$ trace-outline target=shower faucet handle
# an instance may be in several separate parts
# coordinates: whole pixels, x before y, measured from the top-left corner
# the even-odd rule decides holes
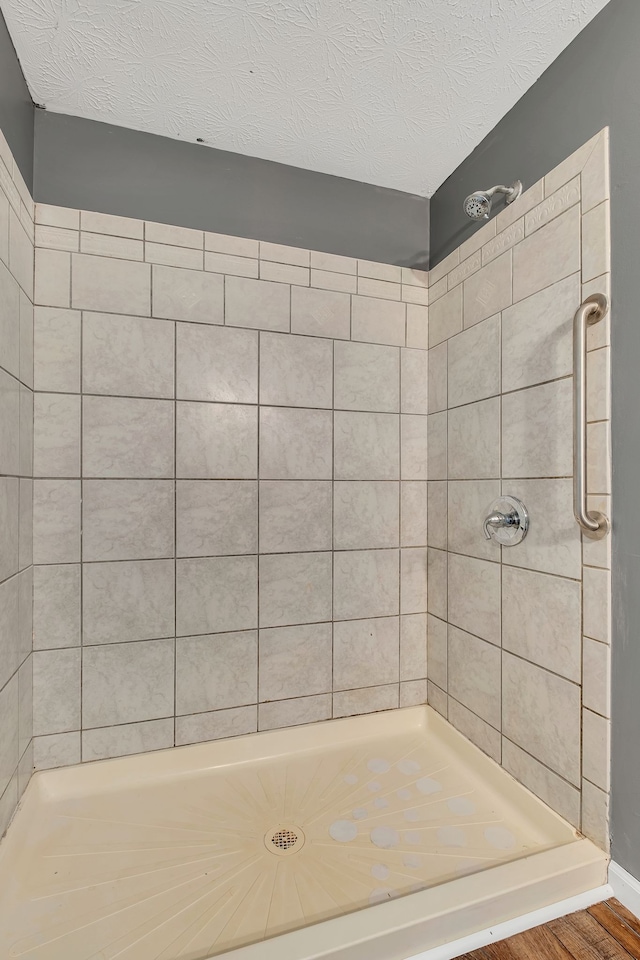
[[[483,522],[483,532],[486,540],[493,539],[504,546],[512,546],[522,542],[528,530],[529,522],[528,513],[523,503],[517,499],[509,496],[502,496],[492,503]]]

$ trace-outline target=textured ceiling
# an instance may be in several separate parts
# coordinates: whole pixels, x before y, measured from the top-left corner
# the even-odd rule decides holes
[[[237,0],[0,0],[35,103],[52,110],[191,141],[201,138],[207,145],[423,195],[431,195],[593,16],[607,4],[605,0]]]

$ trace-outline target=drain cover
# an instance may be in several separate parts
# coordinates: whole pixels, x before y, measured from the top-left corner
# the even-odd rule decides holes
[[[305,840],[303,831],[298,827],[294,825],[280,825],[275,828],[267,832],[264,838],[266,848],[272,853],[279,856],[288,856],[300,850],[304,844]]]

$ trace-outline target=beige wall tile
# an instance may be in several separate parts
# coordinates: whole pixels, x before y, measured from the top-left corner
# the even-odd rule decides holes
[[[80,728],[81,678],[80,649],[36,651],[33,655],[33,684],[34,700],[33,731],[36,736],[68,732]]]
[[[335,342],[334,347],[334,405],[336,409],[355,410],[377,412],[400,412],[400,355],[397,348],[388,346],[350,342]]]
[[[41,247],[76,252],[79,250],[79,234],[77,230],[70,230],[55,226],[37,225],[35,228],[35,243],[37,247]]]
[[[376,343],[404,346],[405,338],[406,307],[404,303],[398,303],[370,297],[352,296],[352,320],[351,335],[353,340]]]
[[[460,285],[429,305],[429,347],[433,347],[462,330],[463,325],[462,318],[462,285]]]
[[[358,481],[334,482],[334,548],[339,550],[362,549],[372,549],[388,547],[397,547],[399,543],[399,523],[398,482]],[[426,491],[424,508],[426,514]]]
[[[457,266],[460,261],[459,249],[456,249],[429,271],[429,284],[430,288],[449,273],[453,268]]]
[[[582,208],[583,214],[610,197],[609,150],[609,131],[606,127],[599,135],[595,145],[581,172],[582,196]]]
[[[441,549],[447,550],[447,481],[429,481],[427,485],[428,511],[428,545]]]
[[[167,480],[133,480],[83,480],[83,560],[119,560],[164,558],[173,556],[174,522],[174,482]]]
[[[252,705],[211,712],[201,713],[189,716],[177,717],[175,721],[175,746],[249,734],[257,732],[257,705]]]
[[[178,323],[176,333],[176,395],[178,399],[222,402],[229,403],[258,403],[258,335],[257,331],[227,328],[203,324]]]
[[[290,335],[285,335],[263,332],[260,336],[260,403],[267,404],[327,408],[332,407],[333,363],[333,345],[330,340]]]
[[[494,644],[501,644],[501,589],[499,564],[455,554],[449,552],[448,563],[448,621],[456,626]]]
[[[400,680],[406,680],[427,678],[427,615],[423,613],[405,615],[400,618]]]
[[[152,271],[153,303],[153,316],[199,323],[220,324],[224,323],[224,277],[213,274],[178,268],[154,265]]]
[[[484,559],[500,561],[500,547],[494,540],[486,540],[482,528],[482,523],[493,500],[500,496],[500,479],[489,480],[449,481],[448,486],[448,549],[453,552]]]
[[[331,411],[295,408],[260,407],[260,475],[262,479],[281,480],[329,480],[332,475],[332,416]]]
[[[75,209],[39,203],[35,203],[35,222],[38,224],[48,225],[54,227],[66,228],[74,230],[78,230],[80,221],[80,212]]]
[[[34,481],[33,498],[33,563],[61,563],[78,562],[80,558],[80,480],[43,479]]]
[[[589,494],[609,494],[611,490],[611,455],[610,422],[599,422],[587,424],[587,490]]]
[[[580,825],[580,791],[540,762],[507,739],[503,737],[502,748],[502,763],[507,771],[553,809],[575,826]]]
[[[474,233],[465,241],[459,246],[459,256],[460,262],[464,261],[483,246],[487,242],[495,236],[496,232],[496,223],[499,217],[495,217],[482,225],[476,228]]]
[[[259,704],[258,721],[258,730],[264,730],[275,729],[320,721],[330,719],[332,715],[332,698],[330,694],[325,694],[288,700],[277,701]]]
[[[356,259],[323,252],[311,251],[311,267],[323,271],[328,271],[338,273],[355,275],[357,271],[357,263]],[[406,280],[403,282],[410,282]]]
[[[581,198],[580,177],[576,176],[539,204],[526,215],[525,219],[526,235],[530,235],[573,206],[579,203]]]
[[[80,739],[81,735],[80,731],[34,738],[33,762],[35,770],[44,770],[79,763],[81,758],[81,744]]]
[[[150,316],[150,265],[129,261],[73,254],[72,259],[72,306],[81,309],[132,314],[146,316]]]
[[[496,397],[448,411],[448,471],[450,479],[479,479],[499,477],[500,470],[500,399]]]
[[[225,322],[230,325],[264,329],[288,331],[290,326],[290,288],[284,284],[228,276],[225,281]]]
[[[178,226],[152,222],[146,222],[145,227],[145,241],[166,245],[179,246],[193,248],[203,250],[203,231]]]
[[[37,307],[34,313],[34,385],[37,390],[47,390],[65,392],[78,392],[80,388],[80,335],[81,313],[59,308]]]
[[[205,252],[204,259],[205,270],[216,273],[257,279],[259,274],[258,260],[234,255],[214,252]]]
[[[398,684],[382,686],[365,688],[335,693],[333,697],[333,714],[335,718],[393,709],[399,705],[398,692]]]
[[[585,213],[582,218],[582,275],[583,281],[588,281],[609,271],[611,258],[610,241],[610,216],[609,201],[607,200]]]
[[[427,416],[401,415],[401,480],[428,480],[428,454],[427,439],[428,423]]]
[[[209,232],[205,232],[204,237],[204,242],[205,250],[231,254],[244,257],[257,258],[259,254],[259,241],[245,238],[232,236]]]
[[[310,285],[317,288],[348,293],[356,293],[357,287],[357,278],[349,274],[315,269],[312,268],[310,274]]]
[[[381,280],[359,277],[358,280],[357,291],[359,295],[392,300],[401,300],[401,289],[399,284]]]
[[[358,260],[358,276],[375,279],[382,281],[387,281],[399,283],[402,278],[402,268],[395,265],[363,260]]]
[[[256,481],[176,481],[176,557],[187,557],[256,554],[258,547],[258,485]]]
[[[580,582],[503,565],[502,576],[502,644],[505,649],[577,683],[581,683],[581,595]]]
[[[572,373],[573,317],[580,300],[580,274],[576,273],[502,311],[502,389],[506,392],[566,376]]]
[[[583,563],[590,566],[595,566],[610,569],[611,567],[612,539],[610,535],[599,541],[592,540],[583,534],[582,538],[583,550]],[[606,517],[611,518],[611,496],[588,495],[587,500],[587,508],[588,512],[597,511],[603,513]]]
[[[583,690],[583,706],[605,717],[610,717],[610,647],[606,644],[583,637],[583,672],[582,676]]]
[[[428,349],[428,308],[408,303],[406,309],[406,342],[408,347],[424,349]]]
[[[351,690],[364,685],[370,687],[399,682],[399,622],[397,617],[362,620],[352,620],[334,623],[333,660],[333,676],[334,690]]]
[[[582,818],[581,829],[585,835],[603,849],[608,850],[610,837],[609,826],[609,795],[586,780],[582,780]]]
[[[587,421],[596,421],[610,419],[611,414],[610,381],[610,374],[611,360],[609,346],[589,352],[587,358]]]
[[[564,184],[580,173],[597,143],[600,134],[597,134],[571,154],[544,177],[545,189],[545,196],[549,196]]]
[[[494,760],[499,763],[501,762],[501,738],[499,732],[470,710],[449,695],[448,702],[448,718],[450,723],[474,744],[486,753]]]
[[[80,475],[80,397],[76,395],[37,393],[34,398],[34,477],[75,477]]]
[[[326,621],[331,620],[331,553],[300,553],[296,554],[260,556],[259,561],[260,589],[260,627],[267,627]]]
[[[429,292],[427,287],[414,286],[403,284],[401,290],[401,299],[408,303],[423,305],[428,305],[429,299]]]
[[[97,313],[83,313],[83,351],[82,366],[83,388],[86,393],[174,398],[174,324],[168,321]],[[64,357],[64,377],[71,379],[72,361],[75,362],[75,329],[72,349],[68,358]],[[74,322],[72,314],[64,317],[65,328]]]
[[[500,316],[494,316],[451,338],[447,343],[448,353],[448,406],[452,407],[487,398],[500,393]]]
[[[100,727],[172,716],[174,711],[174,640],[167,639],[138,643],[93,646],[83,651],[83,663],[82,684],[83,688],[82,719],[83,728]]]
[[[604,790],[608,790],[610,782],[610,721],[590,710],[584,709],[582,713],[582,770],[584,778]]]
[[[428,509],[427,488],[427,483],[423,481],[405,481],[400,484],[401,500],[401,546],[423,546],[427,544],[427,513]]]
[[[284,264],[289,264],[308,267],[310,262],[310,250],[262,241],[260,243],[260,259],[272,261]]]
[[[33,591],[33,649],[44,649],[76,646],[80,645],[80,564],[64,564],[62,565],[39,565],[34,568]]]
[[[138,239],[143,239],[144,231],[144,223],[140,220],[92,212],[81,211],[80,218],[80,225],[82,230],[122,237]]]
[[[90,761],[124,756],[168,748],[174,746],[174,725],[173,718],[169,718],[88,730],[82,732],[82,755],[84,761]]]
[[[167,638],[173,636],[175,629],[175,589],[174,560],[128,561],[84,564],[83,573],[82,615],[83,619],[83,643],[87,645]],[[72,566],[52,568],[57,571],[75,570]],[[61,579],[59,573],[54,580]],[[75,587],[73,580],[69,587]]]
[[[310,282],[310,272],[308,267],[303,267],[277,263],[262,260],[260,263],[260,279],[300,285],[309,286]]]
[[[447,409],[448,405],[447,393],[448,389],[447,379],[448,349],[447,341],[435,346],[428,351],[428,409],[429,415]]]
[[[344,293],[293,286],[291,290],[291,332],[300,334],[349,340],[350,336],[350,297]]]
[[[391,414],[342,412],[334,413],[334,478],[341,480],[399,480],[399,418]],[[331,462],[327,461],[327,470],[330,477]]]
[[[427,652],[428,674],[430,680],[443,690],[447,690],[447,638],[448,626],[446,622],[428,613],[427,618]]]
[[[398,550],[369,550],[338,552],[334,556],[333,614],[335,620],[344,620],[396,616],[399,612],[399,559]]]
[[[428,552],[426,547],[402,549],[400,558],[401,576],[400,592],[401,596],[400,605],[401,613],[406,614],[422,612],[427,612],[427,598]]]
[[[305,550],[329,550],[332,546],[332,486],[330,481],[262,481],[260,483],[259,523],[260,553],[297,552]]]
[[[573,469],[573,438],[572,423],[573,395],[571,378],[565,379],[504,395],[502,399],[502,471],[504,477],[552,477],[571,476]]]
[[[531,522],[526,538],[518,546],[518,550],[504,551],[503,563],[577,579],[581,578],[581,554],[579,529],[573,517],[572,481],[568,479],[541,479],[537,480],[512,480],[503,482],[503,492],[518,498],[526,505]]]
[[[178,478],[201,479],[252,479],[257,477],[258,424],[256,407],[247,405],[178,402],[176,412],[176,474]]]
[[[259,690],[258,697],[260,701],[276,701],[332,692],[332,625],[327,623],[260,630],[259,655]]]
[[[514,302],[524,299],[580,269],[580,213],[578,205],[574,207],[551,221],[515,247],[513,253],[513,298]]]
[[[461,260],[460,264],[449,273],[447,279],[448,288],[452,289],[464,280],[478,271],[482,264],[482,255],[480,250],[478,250],[466,259]]]
[[[174,474],[174,405],[172,401],[131,398],[86,396],[83,400],[82,449],[84,477],[115,478],[171,478]]]
[[[495,218],[496,231],[502,231],[519,218],[524,216],[531,209],[541,202],[544,196],[544,180],[540,179],[521,194],[519,198],[511,204],[505,205]]]
[[[443,691],[435,684],[428,680],[427,689],[428,704],[446,719],[448,715],[448,699],[447,694]]]
[[[447,292],[448,288],[447,276],[445,275],[436,282],[431,284],[429,287],[429,303],[431,304],[441,297]]]
[[[444,412],[429,415],[427,419],[428,446],[427,451],[427,470],[428,480],[446,480],[447,476],[447,427],[448,413]]]
[[[428,693],[428,684],[426,679],[421,680],[405,681],[400,682],[400,694],[399,707],[405,707],[421,705],[427,703]]]
[[[497,233],[496,237],[485,244],[482,249],[482,265],[484,266],[491,262],[510,249],[524,238],[524,219],[520,218],[507,227]]]
[[[144,259],[148,262],[197,270],[203,270],[203,255],[202,250],[192,249],[187,247],[164,244],[145,241],[144,248]]]
[[[493,645],[449,624],[448,633],[448,691],[450,695],[495,728],[499,729],[501,720],[501,681],[500,650]]]
[[[611,316],[610,310],[605,317],[598,323],[588,326],[587,331],[587,350],[593,350],[610,344]],[[594,293],[602,293],[611,300],[611,274],[607,273],[582,284],[582,301]]]
[[[477,273],[464,282],[464,324],[465,328],[492,316],[511,304],[512,300],[512,253],[508,251],[486,265]]]
[[[176,713],[182,715],[250,704],[257,702],[258,652],[258,638],[256,630],[211,636],[180,638],[176,641]]]
[[[573,784],[580,786],[580,687],[508,653],[503,653],[503,710],[503,733],[512,741]]]
[[[34,302],[40,305],[54,307],[69,307],[71,292],[71,255],[67,252],[44,249],[36,249],[35,254],[35,277]]]
[[[83,231],[80,235],[80,251],[85,254],[91,254],[100,256],[142,261],[144,257],[144,245],[142,240],[137,240],[112,236],[104,234],[89,233]],[[61,249],[69,249],[78,250],[77,243],[72,247],[66,246]],[[149,261],[152,257],[146,257]]]
[[[585,635],[593,639],[606,643],[610,643],[611,590],[610,573],[606,570],[588,567],[583,567],[583,628]]]
[[[27,296],[32,300],[34,293],[34,257],[33,236],[27,233],[22,224],[11,209],[9,215],[9,269]]]
[[[257,607],[258,567],[257,557],[222,557],[212,558],[178,559],[176,563],[176,632],[179,637],[212,632],[241,631],[255,629],[258,625]]]

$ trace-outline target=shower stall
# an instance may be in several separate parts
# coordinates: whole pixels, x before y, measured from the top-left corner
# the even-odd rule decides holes
[[[608,132],[603,130],[538,182],[477,192],[465,200],[466,214],[488,222],[430,272],[176,226],[33,203],[4,142],[0,146],[0,281],[3,285],[0,439],[5,544],[0,552],[2,611],[17,641],[0,688],[0,833],[0,943],[3,956],[36,960],[199,960],[228,954],[240,960],[401,960],[558,902],[598,900],[608,863],[610,578],[610,274]],[[490,217],[492,196],[502,191],[509,201]]]

